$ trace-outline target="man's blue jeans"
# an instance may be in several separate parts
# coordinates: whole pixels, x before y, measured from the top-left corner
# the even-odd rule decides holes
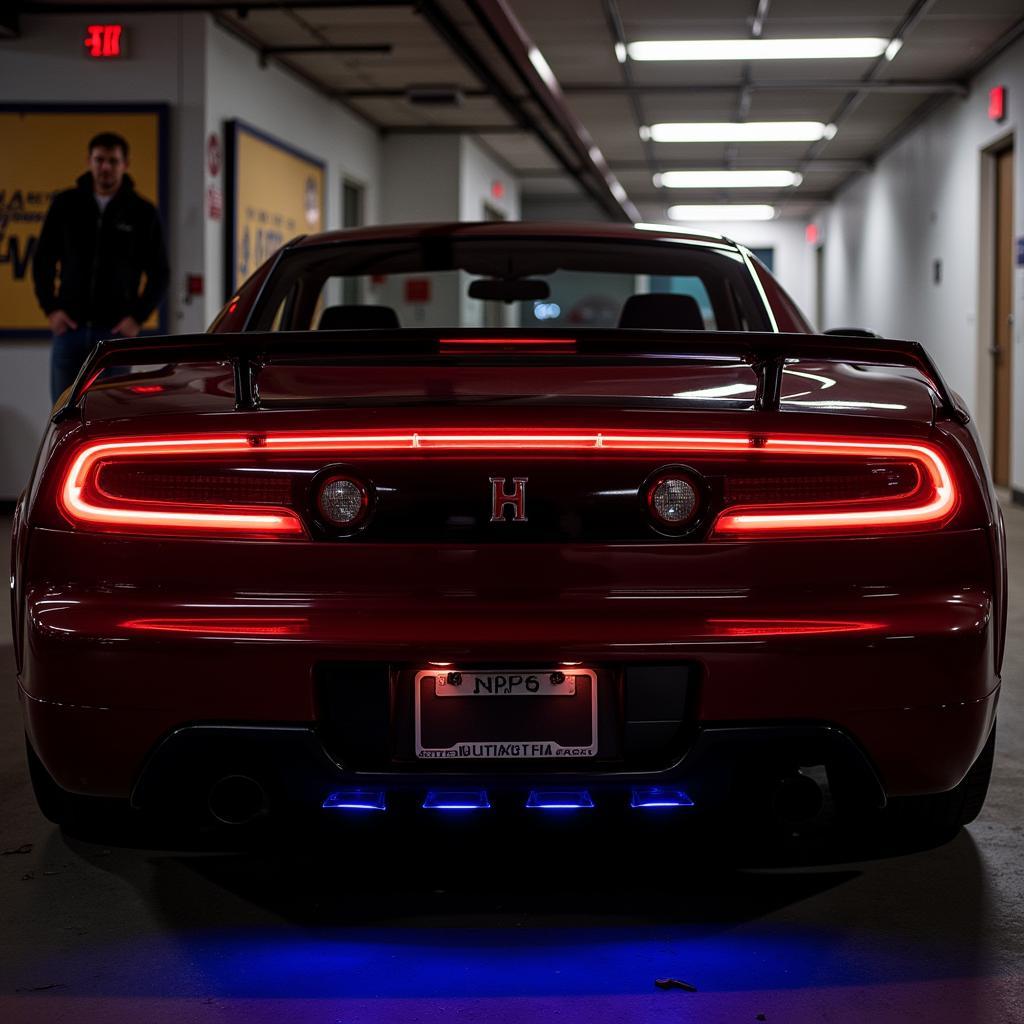
[[[110,328],[81,327],[53,337],[51,356],[51,396],[54,403],[65,390],[72,385],[78,373],[96,342],[113,336]]]

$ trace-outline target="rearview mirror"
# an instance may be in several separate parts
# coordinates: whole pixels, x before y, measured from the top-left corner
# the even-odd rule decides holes
[[[479,279],[471,282],[468,291],[469,296],[475,299],[506,302],[543,300],[549,297],[550,290],[546,281],[534,279]]]

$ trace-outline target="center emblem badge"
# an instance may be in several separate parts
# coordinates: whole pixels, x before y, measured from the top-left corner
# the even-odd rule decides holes
[[[496,522],[507,521],[506,509],[510,508],[513,514],[510,521],[517,522],[527,522],[528,518],[526,514],[526,485],[528,481],[528,477],[513,477],[511,494],[507,489],[507,480],[503,477],[489,477],[492,490],[492,512],[490,522]]]

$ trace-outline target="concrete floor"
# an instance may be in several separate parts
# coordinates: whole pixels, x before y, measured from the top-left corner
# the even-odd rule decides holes
[[[315,856],[304,850],[274,855],[186,856],[99,847],[66,838],[38,814],[28,788],[9,649],[1,653],[0,743],[0,1020],[62,1022],[338,1022],[517,1021],[644,1022],[904,1022],[974,1024],[1024,1022],[1024,861],[1021,854],[1024,750],[1024,509],[1006,508],[1011,547],[1011,620],[993,787],[981,819],[946,845],[892,859],[784,870],[741,871],[683,859],[648,870],[649,849],[592,852],[554,847],[531,862],[480,867],[467,880],[458,861],[402,849],[392,865],[363,865],[357,849]],[[700,991],[657,990],[654,978],[681,977]]]

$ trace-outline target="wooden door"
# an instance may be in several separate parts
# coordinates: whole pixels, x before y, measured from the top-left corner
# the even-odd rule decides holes
[[[1012,282],[1014,259],[1013,214],[1013,148],[1007,148],[996,155],[995,222],[995,283],[992,352],[994,365],[992,477],[997,485],[1008,486],[1010,477],[1012,400]]]

